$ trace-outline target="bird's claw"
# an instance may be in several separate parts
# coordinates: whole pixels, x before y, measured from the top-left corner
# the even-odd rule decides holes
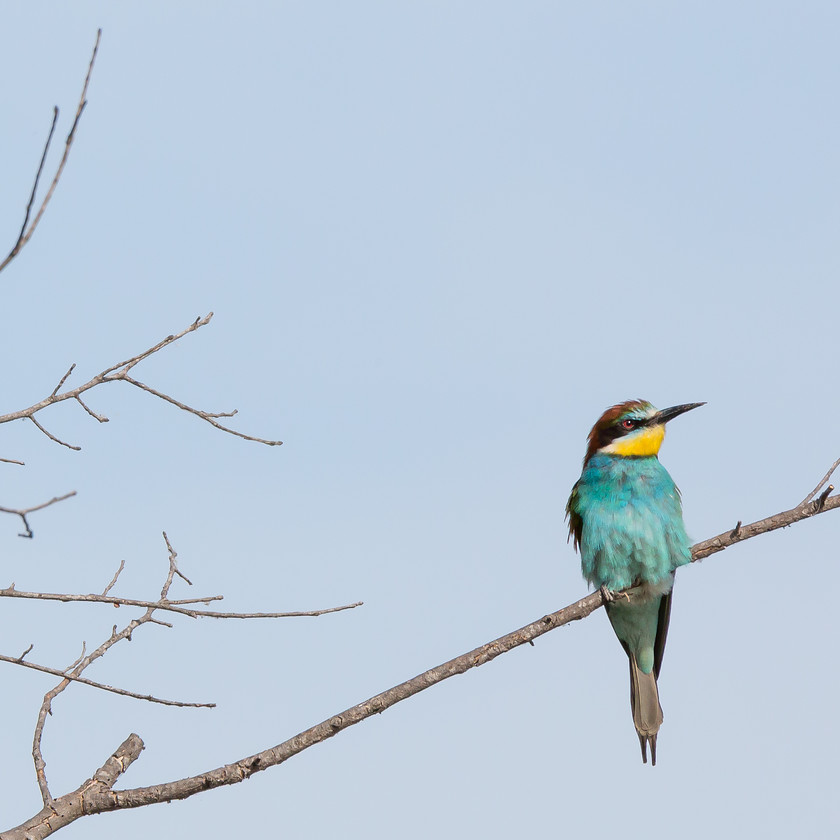
[[[612,591],[607,588],[605,584],[603,584],[599,587],[599,591],[605,603],[610,603],[615,600],[615,596]]]
[[[618,592],[611,590],[604,584],[599,587],[599,591],[605,603],[611,603],[624,597],[629,603],[631,599],[629,594],[625,591],[618,591]]]

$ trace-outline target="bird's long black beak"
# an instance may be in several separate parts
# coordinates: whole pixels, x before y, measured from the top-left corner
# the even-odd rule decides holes
[[[697,403],[683,404],[660,410],[651,420],[652,424],[663,424],[686,412],[706,404],[704,401]]]

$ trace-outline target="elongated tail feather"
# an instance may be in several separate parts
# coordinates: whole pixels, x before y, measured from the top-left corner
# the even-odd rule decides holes
[[[664,718],[659,699],[657,683],[654,673],[645,674],[638,666],[633,655],[629,653],[631,693],[631,707],[633,720],[640,742],[643,762],[647,764],[647,745],[650,744],[651,760],[652,765],[656,766],[656,741],[658,732]]]

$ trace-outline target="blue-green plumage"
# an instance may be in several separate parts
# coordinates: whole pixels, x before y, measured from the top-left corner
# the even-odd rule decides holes
[[[584,576],[592,585],[616,591],[625,589],[640,581],[656,584],[670,578],[676,567],[690,562],[690,549],[683,523],[679,493],[672,479],[655,455],[638,457],[596,453],[587,463],[573,493],[574,504],[582,519],[580,542],[581,565]]]
[[[567,507],[570,523],[570,533],[579,549],[584,577],[593,585],[615,593],[636,586],[630,593],[622,593],[606,604],[609,619],[630,661],[632,711],[645,762],[649,744],[653,765],[656,761],[656,739],[662,716],[657,685],[667,633],[675,569],[690,562],[690,544],[684,528],[679,490],[657,457],[667,421],[698,404],[657,411],[650,403],[637,400],[619,404],[606,411],[593,428],[581,477],[574,486]]]

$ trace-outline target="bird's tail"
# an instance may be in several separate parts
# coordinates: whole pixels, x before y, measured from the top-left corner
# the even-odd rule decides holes
[[[656,763],[656,744],[657,734],[664,718],[659,699],[656,677],[654,673],[644,673],[638,666],[634,656],[630,654],[631,705],[633,720],[640,742],[643,762],[647,764],[647,745],[650,744],[651,762],[654,767]]]

